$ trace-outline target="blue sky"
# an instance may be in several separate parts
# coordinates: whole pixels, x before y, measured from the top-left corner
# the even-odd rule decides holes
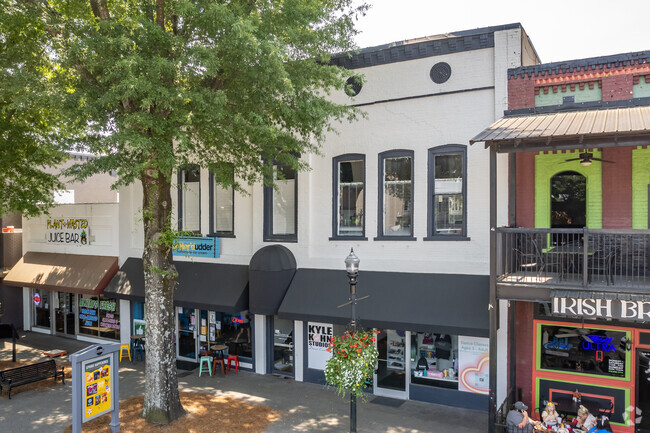
[[[646,50],[650,50],[650,0],[634,0],[620,1],[592,0],[586,1],[572,0],[539,2],[526,0],[366,0],[373,6],[365,17],[360,17],[358,28],[363,32],[356,38],[358,46],[362,48],[402,40],[488,26],[520,22],[528,34],[543,63]]]

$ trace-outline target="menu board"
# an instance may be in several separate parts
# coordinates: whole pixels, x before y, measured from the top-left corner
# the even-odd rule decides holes
[[[85,401],[84,408],[83,423],[112,410],[113,404],[111,396],[112,382],[112,355],[106,355],[87,360],[82,362],[81,368],[84,379],[82,386],[82,393]]]

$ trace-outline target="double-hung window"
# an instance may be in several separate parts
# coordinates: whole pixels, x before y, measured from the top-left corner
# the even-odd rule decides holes
[[[231,186],[225,187],[216,183],[213,175],[211,173],[210,178],[210,197],[211,201],[210,214],[210,233],[217,236],[224,237],[234,237],[234,188]]]
[[[273,171],[273,181],[275,188],[269,186],[264,188],[264,241],[292,242],[297,242],[297,221],[298,217],[297,206],[297,171],[288,165],[280,164],[274,164]]]
[[[333,189],[334,193],[333,200],[333,239],[365,239],[365,155],[357,154],[348,154],[333,158]]]
[[[429,171],[428,239],[432,240],[459,239],[465,239],[467,230],[466,210],[466,146],[458,145],[446,145],[429,149]]]
[[[413,151],[405,150],[393,150],[379,154],[379,174],[380,178],[378,216],[378,240],[414,240],[413,235]]]
[[[178,177],[178,199],[179,207],[178,212],[179,230],[184,231],[200,233],[201,229],[200,224],[200,168],[196,165],[190,165],[180,170]]]

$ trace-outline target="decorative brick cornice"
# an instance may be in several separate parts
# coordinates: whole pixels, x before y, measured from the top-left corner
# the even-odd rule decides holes
[[[650,63],[650,51],[642,51],[640,52],[628,53],[609,56],[589,58],[521,67],[508,70],[508,79],[512,79],[538,77],[544,77],[560,79],[563,77],[573,77],[577,75],[599,74],[604,76],[615,71],[620,71],[627,70],[627,72],[619,72],[623,74],[635,73],[640,69],[647,68]],[[590,77],[584,77],[585,80]]]

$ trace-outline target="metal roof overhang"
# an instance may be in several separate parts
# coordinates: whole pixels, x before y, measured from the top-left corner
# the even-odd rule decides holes
[[[470,140],[470,144],[483,141],[486,147],[495,147],[498,153],[509,153],[523,151],[538,151],[568,149],[650,145],[650,106],[641,106],[610,109],[577,111],[546,114],[537,114],[502,118]]]

